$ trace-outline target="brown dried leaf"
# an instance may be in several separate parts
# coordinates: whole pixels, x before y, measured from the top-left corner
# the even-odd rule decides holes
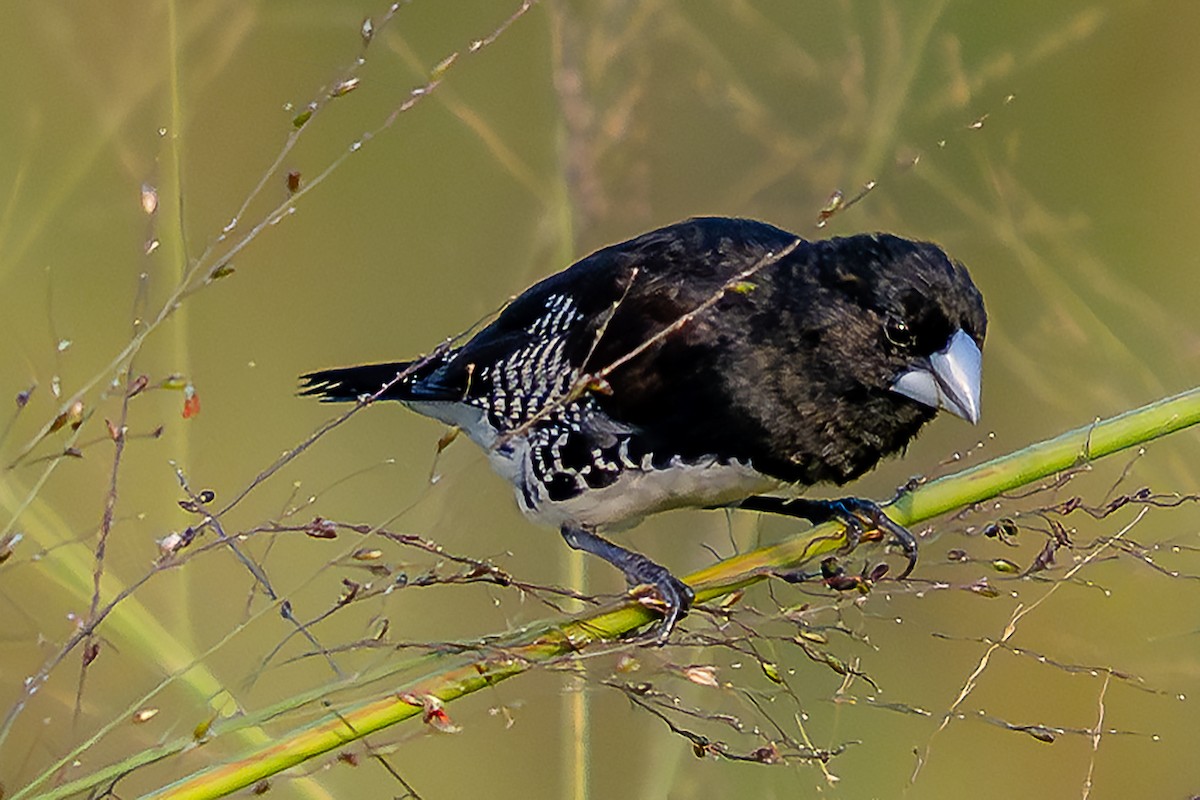
[[[461,727],[454,724],[444,709],[442,701],[434,695],[428,694],[419,696],[414,694],[405,692],[398,695],[399,700],[407,704],[423,708],[422,720],[428,725],[436,730],[446,733],[456,733],[461,731]]]
[[[149,721],[159,713],[159,709],[154,707],[147,707],[135,712],[131,719],[134,724],[143,724]]]
[[[717,666],[706,665],[704,666],[691,666],[684,669],[683,674],[688,680],[698,685],[719,688],[719,682],[717,678]]]
[[[143,182],[140,194],[141,207],[145,214],[149,216],[156,212],[158,204],[158,199],[157,190],[151,185]]]

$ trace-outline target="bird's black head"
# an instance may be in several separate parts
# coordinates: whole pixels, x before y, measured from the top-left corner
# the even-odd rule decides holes
[[[981,350],[986,332],[987,319],[982,297],[963,265],[953,261],[936,245],[881,234],[834,239],[823,244],[818,271],[821,287],[833,297],[830,307],[843,310],[839,317],[843,345],[849,344],[875,356],[862,361],[859,380],[874,390],[885,390],[932,410],[942,408],[974,423],[979,418]]]

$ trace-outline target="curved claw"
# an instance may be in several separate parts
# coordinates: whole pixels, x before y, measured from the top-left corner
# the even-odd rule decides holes
[[[918,543],[914,535],[906,528],[893,521],[883,513],[881,509],[876,507],[879,517],[875,522],[879,529],[884,530],[892,535],[899,543],[903,549],[908,561],[904,570],[897,576],[897,580],[901,580],[909,576],[917,564],[918,556]]]
[[[657,574],[641,584],[654,590],[658,596],[655,608],[663,614],[663,618],[656,628],[646,634],[646,638],[658,645],[666,644],[676,624],[688,613],[695,596],[694,591],[686,584],[679,580],[667,570],[653,562],[649,563]]]
[[[905,568],[897,577],[897,581],[906,578],[915,568],[918,558],[918,544],[914,535],[906,528],[893,521],[878,504],[872,501],[859,498],[847,498],[829,503],[831,515],[843,521],[847,529],[847,549],[853,549],[850,534],[851,528],[857,528],[861,532],[863,520],[876,530],[889,535],[900,544],[908,560]]]
[[[844,530],[843,534],[845,541],[842,549],[848,552],[854,551],[861,542],[864,533],[864,529],[858,517],[852,513],[847,512],[840,516],[834,515],[844,524]]]

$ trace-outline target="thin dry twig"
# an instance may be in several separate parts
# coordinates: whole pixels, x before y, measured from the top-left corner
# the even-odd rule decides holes
[[[660,344],[668,337],[676,333],[731,292],[763,269],[784,259],[804,242],[797,238],[779,251],[766,254],[752,265],[726,281],[721,287],[699,304],[609,364],[591,373],[581,371],[567,390],[560,396],[550,399],[545,406],[520,425],[498,438],[494,446],[498,448],[509,442],[514,437],[526,433],[535,425],[544,420],[604,381],[614,371],[651,348]],[[638,271],[634,269],[624,292],[598,330],[592,345],[594,350],[612,317],[637,278]]]
[[[1098,695],[1097,703],[1098,709],[1096,723],[1091,736],[1091,750],[1085,779],[1082,792],[1082,800],[1088,800],[1093,786],[1094,771],[1099,748],[1101,741],[1105,716],[1105,697],[1110,683],[1111,673],[1105,671],[1105,676]]]
[[[130,365],[150,335],[159,329],[187,299],[213,282],[226,264],[265,230],[288,215],[302,196],[316,187],[348,158],[435,90],[460,56],[456,51],[441,62],[428,82],[412,91],[375,130],[364,135],[316,176],[268,213],[218,257],[218,248],[226,243],[247,210],[279,170],[316,113],[339,94],[324,89],[308,107],[306,117],[290,133],[278,156],[240,205],[229,226],[189,265],[156,314],[140,319],[131,338],[103,369],[84,381],[62,403],[63,413],[81,403],[85,395],[114,373],[132,375]],[[25,689],[0,724],[0,744],[5,740],[19,714],[64,658],[82,643],[94,654],[96,644],[88,645],[103,620],[120,604],[155,575],[178,563],[161,563],[128,585],[106,604],[101,605],[95,591],[88,619],[83,620],[57,653],[47,659],[40,669],[25,680]],[[360,405],[319,427],[308,438],[269,466],[219,510],[208,516],[189,536],[211,527],[222,537],[218,520],[276,472],[356,412]],[[535,5],[535,0],[525,0],[486,37],[471,41],[464,52],[476,54],[496,40]],[[6,523],[0,537],[10,536],[13,526],[62,460],[59,454],[52,457],[26,497]],[[55,428],[60,415],[46,422],[18,452],[5,468],[10,469],[32,462],[31,455]],[[264,573],[242,554],[238,556],[270,597],[274,594]],[[392,19],[404,3],[392,3],[379,23],[371,26],[375,33]],[[69,451],[92,412],[89,408],[67,442]],[[348,74],[334,85],[344,85],[366,61],[362,52]],[[102,573],[105,537],[103,530],[97,552],[97,576]],[[122,399],[122,432],[127,416],[128,395]],[[115,490],[119,457],[114,462],[110,492]],[[403,373],[376,394],[376,398],[407,375]],[[128,437],[122,436],[117,443],[121,453]],[[236,543],[225,536],[224,543],[236,551]],[[364,36],[364,53],[373,36]],[[111,512],[105,512],[111,530]],[[440,354],[444,346],[436,350],[430,357]],[[82,697],[82,676],[78,691]]]
[[[975,668],[962,685],[957,696],[943,715],[941,722],[928,741],[909,781],[914,784],[920,773],[928,763],[931,756],[934,738],[945,729],[958,714],[960,708],[977,684],[979,679],[990,663],[991,656],[1016,634],[1018,625],[1024,617],[1038,608],[1054,595],[1057,591],[1080,571],[1097,559],[1112,543],[1120,540],[1142,520],[1148,512],[1149,508],[1142,508],[1136,517],[1111,538],[1106,544],[1092,551],[1071,568],[1061,580],[1053,583],[1045,593],[1028,606],[1022,603],[1017,606],[999,639],[985,650]]]

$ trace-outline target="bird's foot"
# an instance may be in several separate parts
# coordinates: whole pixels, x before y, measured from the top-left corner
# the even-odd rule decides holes
[[[850,518],[858,525],[860,538],[864,526],[888,535],[901,546],[907,559],[907,565],[896,579],[905,579],[915,567],[918,559],[918,543],[915,537],[908,529],[892,520],[879,505],[872,501],[859,498],[845,498],[831,503],[833,515],[847,524],[847,542],[849,546]]]
[[[693,590],[677,578],[666,568],[643,555],[628,550],[584,528],[564,526],[561,531],[564,539],[571,547],[599,556],[621,570],[638,600],[662,614],[664,619],[647,635],[648,639],[659,645],[666,643],[678,622],[688,613],[695,596]],[[638,589],[644,586],[650,588],[658,596],[653,598],[648,597]]]
[[[632,588],[631,593],[641,604],[662,614],[663,618],[657,626],[646,633],[646,639],[657,645],[665,644],[677,624],[688,612],[694,600],[694,591],[686,584],[676,578],[664,568],[658,567],[663,571],[657,580],[640,582]]]
[[[788,499],[765,496],[753,496],[739,503],[742,508],[779,514],[805,519],[815,525],[831,521],[841,522],[845,528],[845,549],[849,551],[854,549],[863,539],[867,530],[879,532],[894,539],[902,548],[908,560],[907,566],[897,577],[902,579],[908,576],[916,565],[918,554],[917,540],[910,531],[889,518],[880,506],[873,501],[852,497],[835,500],[817,500],[805,498]]]

